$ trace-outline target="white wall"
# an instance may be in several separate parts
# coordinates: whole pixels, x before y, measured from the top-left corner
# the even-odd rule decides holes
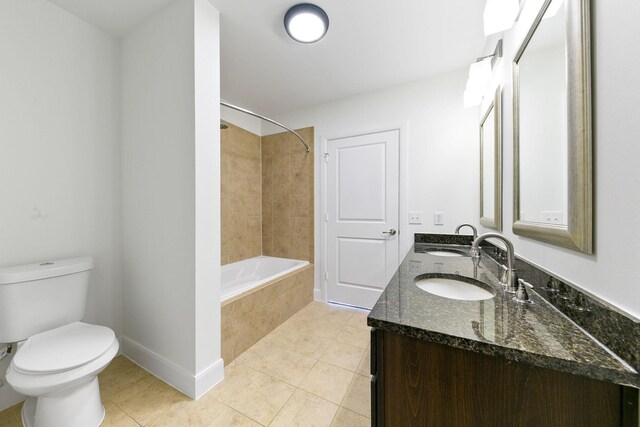
[[[85,321],[108,326],[122,334],[122,276],[120,250],[119,89],[119,58],[117,41],[85,22],[44,0],[2,0],[0,4],[0,201],[0,267],[53,259],[89,255],[94,257],[95,267],[92,273]],[[20,398],[5,384],[0,389],[0,409],[17,402]],[[0,380],[4,381],[4,374],[10,359],[6,358],[0,364]]]
[[[401,128],[401,142],[407,149],[400,153],[406,162],[406,179],[401,180],[401,195],[405,192],[406,206],[400,207],[400,259],[403,259],[413,242],[413,233],[419,232],[453,233],[458,224],[468,222],[478,225],[479,221],[479,135],[479,127],[476,109],[463,109],[462,96],[467,78],[467,69],[422,81],[357,96],[280,115],[274,118],[292,128],[315,126],[316,166],[315,170],[316,218],[315,240],[316,248],[316,264],[320,264],[320,234],[319,221],[322,216],[320,212],[320,149],[322,138],[327,139],[389,128]],[[408,225],[407,211],[423,211],[423,225]],[[441,226],[434,225],[433,214],[437,211],[445,212],[445,224]],[[263,134],[281,132],[281,129],[263,125]],[[316,269],[316,288],[320,282],[320,269]]]
[[[504,150],[504,207],[505,235],[511,239],[519,255],[576,284],[585,290],[636,317],[640,317],[640,281],[637,269],[638,261],[638,238],[640,234],[640,175],[638,171],[640,123],[637,116],[640,106],[640,83],[637,77],[637,70],[640,66],[640,57],[628,53],[636,46],[640,45],[640,34],[637,30],[637,24],[640,20],[640,2],[593,0],[592,11],[594,146],[595,230],[595,255],[587,255],[514,235],[511,231],[513,191],[513,146],[511,61],[533,18],[532,10],[543,0],[528,0],[516,26],[504,35],[504,58],[502,64],[504,108],[503,120]]]
[[[197,397],[222,377],[222,362],[220,358],[219,251],[219,105],[219,57],[218,12],[205,0],[179,0],[126,35],[122,42],[122,132],[124,283],[124,352],[140,364],[190,396]]]

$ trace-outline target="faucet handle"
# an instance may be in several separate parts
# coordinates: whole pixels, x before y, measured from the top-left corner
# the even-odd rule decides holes
[[[517,290],[513,299],[515,301],[522,304],[531,304],[534,302],[530,300],[526,287],[527,288],[528,283],[527,283],[522,279],[518,279],[518,285],[519,283]]]

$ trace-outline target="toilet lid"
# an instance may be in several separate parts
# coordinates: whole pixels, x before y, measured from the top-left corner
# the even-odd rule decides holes
[[[29,338],[15,355],[13,363],[16,368],[24,372],[35,373],[55,373],[70,370],[86,364],[96,359],[106,352],[114,342],[115,336],[114,332],[107,327],[77,322],[38,334]]]

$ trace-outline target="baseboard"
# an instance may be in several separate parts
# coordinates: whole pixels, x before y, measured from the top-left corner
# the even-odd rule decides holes
[[[324,299],[322,297],[322,293],[320,289],[316,288],[314,288],[314,300],[317,301],[324,301]]]
[[[220,359],[195,376],[180,366],[127,337],[123,335],[122,340],[122,354],[146,370],[181,392],[193,399],[197,399],[204,394],[224,378],[224,367],[222,359]]]

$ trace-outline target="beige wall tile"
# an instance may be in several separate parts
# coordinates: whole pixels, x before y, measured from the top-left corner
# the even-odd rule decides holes
[[[306,153],[297,138],[289,133],[285,132],[262,137],[262,170],[263,224],[270,222],[263,229],[263,254],[265,255],[313,261],[313,153]],[[313,127],[297,130],[313,148]]]
[[[229,128],[221,131],[221,247],[222,252],[221,261],[222,265],[257,256],[262,255],[262,208],[261,137],[229,123]]]

